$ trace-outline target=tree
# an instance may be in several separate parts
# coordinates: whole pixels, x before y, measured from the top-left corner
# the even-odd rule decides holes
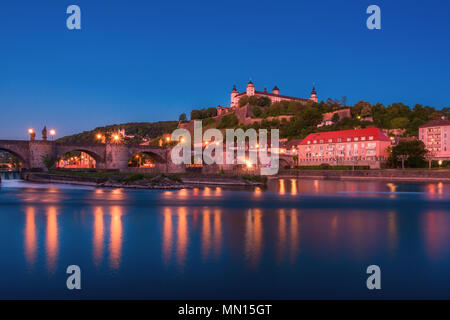
[[[427,152],[425,146],[423,142],[419,140],[414,140],[412,141],[402,141],[397,145],[391,148],[391,154],[389,160],[393,166],[397,166],[398,162],[403,159],[406,160],[407,167],[423,167],[425,163],[425,156]]]
[[[403,129],[407,127],[409,122],[408,118],[404,117],[397,117],[393,119],[392,119],[390,123],[390,125],[392,129],[399,128]]]
[[[190,118],[191,120],[202,119],[202,115],[201,110],[198,110],[194,109],[191,111]]]
[[[52,155],[48,154],[42,156],[42,161],[48,170],[50,170],[53,166],[55,164],[56,160]]]
[[[252,111],[254,116],[258,118],[261,117],[263,112],[262,111],[260,107],[258,106],[252,106]]]
[[[209,107],[211,108],[206,109],[205,114],[205,118],[208,118],[217,116],[217,108],[213,107]]]
[[[180,122],[184,122],[188,120],[187,119],[186,113],[182,113],[181,115],[180,113],[179,120]]]

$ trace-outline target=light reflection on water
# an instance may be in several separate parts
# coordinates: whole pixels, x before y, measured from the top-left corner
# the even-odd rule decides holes
[[[0,278],[9,275],[31,281],[16,286],[14,297],[64,297],[67,293],[53,283],[47,291],[36,293],[29,284],[51,279],[64,278],[66,265],[79,263],[92,282],[91,297],[121,297],[176,298],[215,297],[268,298],[367,297],[367,293],[353,283],[360,278],[339,277],[337,270],[349,274],[375,262],[389,269],[388,276],[395,284],[385,291],[387,297],[411,297],[411,290],[403,290],[409,265],[413,263],[419,289],[435,297],[450,297],[450,276],[442,272],[450,267],[450,220],[449,212],[450,186],[444,183],[425,183],[419,184],[375,182],[281,179],[269,181],[268,191],[258,187],[247,190],[234,191],[218,187],[186,189],[171,191],[151,191],[116,189],[61,189],[53,185],[47,189],[4,187],[0,189],[0,229],[13,236],[2,238],[4,259],[12,266],[2,266]],[[213,280],[222,290],[208,291]],[[276,278],[277,286],[260,281]],[[10,297],[11,292],[0,290],[0,297]],[[344,288],[336,292],[328,286]],[[118,291],[109,290],[112,284]],[[327,273],[326,268],[337,269]],[[188,287],[195,280],[196,286]]]

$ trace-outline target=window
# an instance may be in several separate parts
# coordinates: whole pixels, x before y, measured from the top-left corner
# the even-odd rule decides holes
[[[317,140],[314,140],[313,143],[316,144],[317,142]]]
[[[308,144],[310,144],[312,142],[308,140],[307,143]]]
[[[362,138],[361,136],[361,141],[365,141],[366,139],[366,137],[364,135]]]
[[[324,140],[320,140],[320,144],[323,144],[324,142]]]
[[[373,136],[369,136],[369,140],[373,140],[374,137]]]
[[[337,140],[338,142],[342,142],[342,138],[338,138]]]
[[[329,139],[328,142],[331,143],[332,143],[332,139]]]
[[[358,137],[356,137],[355,136],[354,141],[358,141]]]
[[[350,140],[351,142],[351,138],[347,138],[348,143]]]

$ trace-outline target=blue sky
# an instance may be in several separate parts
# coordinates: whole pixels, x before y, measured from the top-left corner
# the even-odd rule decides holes
[[[229,104],[229,94],[234,83],[241,92],[251,76],[258,90],[278,85],[281,94],[308,97],[314,81],[320,99],[347,97],[348,104],[362,99],[375,103],[390,104],[394,102],[429,105],[438,108],[449,107],[450,75],[450,0],[417,1],[413,0],[379,1],[350,0],[344,1],[325,0],[307,1],[295,0],[259,1],[178,1],[126,0],[19,1],[5,0],[0,6],[0,139],[24,139],[29,126],[39,130],[44,126],[55,128],[60,136],[92,129],[97,126],[127,122],[169,120],[177,119],[179,114],[197,108]],[[83,30],[71,31],[66,28],[66,8],[73,3],[81,7]],[[373,3],[381,7],[381,30],[367,30],[365,9]]]

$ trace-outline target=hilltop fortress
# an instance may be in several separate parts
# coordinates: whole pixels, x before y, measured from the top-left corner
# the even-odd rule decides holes
[[[244,97],[258,96],[262,97],[266,97],[271,99],[272,103],[284,101],[294,101],[299,102],[306,105],[312,102],[318,102],[318,97],[316,92],[314,86],[308,99],[284,95],[280,95],[280,89],[275,85],[270,94],[265,87],[263,91],[256,91],[253,82],[249,81],[245,91],[239,93],[234,85],[230,95],[231,96],[230,103],[229,107],[217,106],[218,115],[222,115],[234,111],[239,108],[239,101]]]

